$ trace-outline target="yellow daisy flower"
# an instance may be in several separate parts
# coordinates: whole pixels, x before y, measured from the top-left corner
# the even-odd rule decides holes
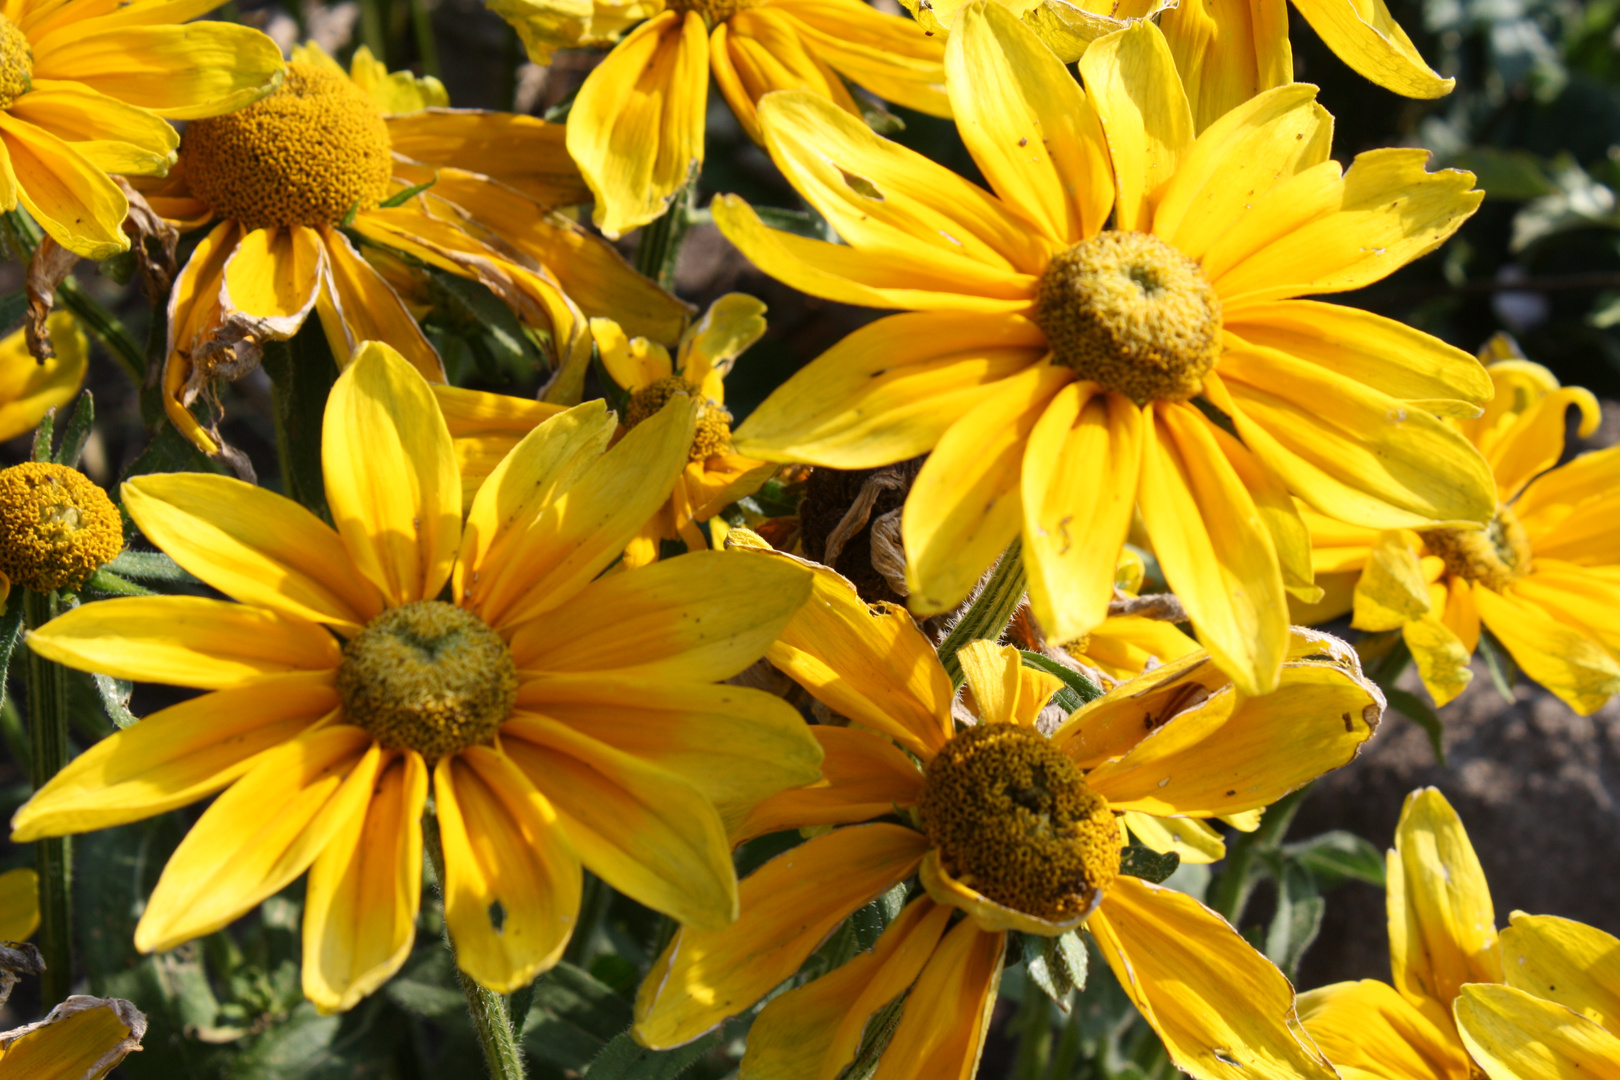
[[[782,92],[761,105],[766,145],[779,167],[847,243],[836,245],[772,230],[738,197],[716,198],[714,220],[748,257],[770,274],[817,297],[907,311],[860,328],[780,386],[735,432],[738,453],[845,468],[877,467],[932,451],[907,500],[902,526],[914,613],[950,611],[1020,532],[1035,615],[1052,641],[1076,639],[1104,618],[1115,562],[1136,513],[1204,645],[1246,693],[1271,689],[1289,641],[1285,588],[1313,595],[1308,537],[1287,492],[1336,517],[1384,528],[1487,521],[1492,507],[1488,467],[1467,441],[1428,410],[1473,413],[1492,389],[1476,359],[1396,322],[1349,307],[1295,299],[1370,284],[1442,243],[1481,201],[1468,172],[1425,172],[1426,151],[1388,148],[1359,155],[1347,171],[1328,158],[1332,121],[1305,84],[1267,91],[1197,135],[1164,35],[1148,21],[1094,42],[1080,65],[1086,90],[1009,10],[980,1],[965,12],[947,47],[946,78],[959,130],[995,195],[876,135],[812,94]]]
[[[438,81],[387,74],[364,50],[356,57],[352,77],[312,45],[296,52],[277,93],[235,114],[189,125],[172,177],[147,195],[156,212],[188,229],[216,222],[178,275],[169,303],[168,357],[163,378],[165,407],[176,426],[207,453],[220,447],[188,409],[218,378],[239,376],[264,340],[289,338],[315,312],[341,364],[361,340],[385,340],[432,381],[444,381],[440,359],[397,293],[351,242],[351,232],[370,244],[485,283],[528,325],[548,332],[559,363],[588,361],[590,339],[584,315],[610,311],[635,312],[634,329],[657,340],[675,340],[685,323],[688,307],[633,271],[609,245],[547,208],[578,203],[588,195],[565,151],[562,128],[527,116],[446,108]],[[396,207],[383,204],[423,183],[432,185]]]
[[[87,369],[89,352],[87,337],[72,316],[65,312],[54,312],[47,318],[46,331],[55,355],[41,364],[29,351],[24,330],[20,329],[0,340],[0,442],[36,429],[49,409],[65,406],[79,395]]]
[[[486,0],[488,6],[514,25],[536,64],[548,64],[554,48],[618,43],[582,84],[569,113],[567,145],[595,197],[594,222],[610,239],[659,217],[702,165],[710,72],[738,120],[757,142],[761,137],[757,108],[762,96],[775,90],[800,89],[817,93],[858,122],[863,113],[845,78],[887,100],[933,115],[948,116],[951,110],[941,87],[941,44],[908,19],[879,12],[862,0],[605,0]]]
[[[127,198],[108,174],[163,175],[174,162],[179,137],[167,120],[214,117],[248,105],[272,89],[283,66],[279,50],[266,34],[225,21],[181,24],[218,6],[209,0],[8,0],[0,9],[0,210],[13,211],[19,204],[63,247],[86,258],[103,259],[130,248],[121,226],[128,211]]]
[[[1370,632],[1400,629],[1425,685],[1438,705],[1454,699],[1472,678],[1468,665],[1483,627],[1491,631],[1526,674],[1585,716],[1620,691],[1620,541],[1613,526],[1620,508],[1620,447],[1585,454],[1562,466],[1566,411],[1573,405],[1580,411],[1579,433],[1589,436],[1601,419],[1596,399],[1584,388],[1562,387],[1548,369],[1522,359],[1504,359],[1487,367],[1497,394],[1481,417],[1449,421],[1481,450],[1494,471],[1497,509],[1487,530],[1378,531],[1346,525],[1305,511],[1313,539],[1313,565],[1338,602],[1302,611],[1316,622],[1353,610],[1353,626]]]
[[[321,1010],[346,1010],[393,975],[410,951],[421,889],[422,815],[431,780],[445,863],[444,914],[463,972],[502,993],[526,985],[559,958],[578,916],[582,864],[628,896],[688,923],[716,929],[733,919],[738,901],[726,830],[763,797],[816,778],[820,753],[795,710],[767,693],[717,684],[756,660],[809,591],[808,574],[741,554],[708,552],[597,580],[668,493],[686,457],[696,408],[682,397],[608,450],[616,421],[599,401],[563,412],[531,432],[491,474],[465,518],[451,438],[425,380],[391,348],[367,342],[337,381],[326,408],[322,447],[334,529],[286,498],[220,475],[150,474],[124,484],[124,505],[146,536],[185,568],[237,602],[181,597],[118,599],[81,606],[29,635],[33,650],[70,667],[209,691],[119,732],[83,753],[16,813],[17,841],[104,828],[218,795],[169,860],[135,932],[141,951],[163,951],[224,926],[308,871],[302,985]]]
[[[1032,723],[1059,681],[1022,665],[1018,650],[975,641],[959,653],[979,723],[957,732],[951,718],[953,687],[928,640],[901,609],[869,607],[835,572],[816,566],[813,594],[766,656],[850,725],[811,727],[824,752],[824,782],[765,800],[732,839],[792,828],[816,828],[816,837],[765,864],[742,882],[740,920],[725,930],[681,929],[638,992],[634,1035],[649,1047],[677,1046],[748,1007],[791,977],[836,926],[866,903],[918,875],[921,886],[869,953],[771,1000],[751,1026],[741,1077],[835,1076],[852,1060],[870,1018],[899,1000],[904,1005],[875,1075],[883,1080],[972,1077],[996,993],[1008,930],[1053,937],[1085,926],[1141,1013],[1162,1036],[1176,1066],[1198,1078],[1332,1078],[1328,1065],[1298,1032],[1289,982],[1226,922],[1185,893],[1118,874],[1125,828],[1148,834],[1206,830],[1202,818],[1252,811],[1353,758],[1378,721],[1383,701],[1347,646],[1325,635],[1296,631],[1276,694],[1255,699],[1239,690],[1201,652],[1166,665],[1081,708],[1047,738]],[[789,562],[792,557],[761,552],[760,561]]]

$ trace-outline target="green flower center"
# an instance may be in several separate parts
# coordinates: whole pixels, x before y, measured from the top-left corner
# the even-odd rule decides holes
[[[1429,551],[1443,559],[1449,572],[1470,581],[1479,583],[1494,591],[1501,591],[1529,570],[1532,557],[1531,546],[1526,531],[1514,512],[1505,505],[1499,505],[1490,523],[1483,530],[1441,529],[1424,532],[1422,536]]]
[[[337,682],[347,720],[367,731],[386,749],[415,749],[429,764],[474,744],[488,742],[511,713],[517,690],[517,670],[504,640],[476,616],[454,605],[435,600],[410,603],[382,612],[345,646]]]
[[[0,15],[0,109],[8,108],[17,98],[31,90],[33,63],[31,46],[25,34],[7,17]]]
[[[1046,335],[1055,360],[1109,390],[1124,394],[1140,405],[1156,400],[1185,401],[1201,392],[1204,378],[1215,365],[1221,350],[1221,309],[1218,296],[1195,261],[1149,233],[1108,231],[1081,242],[1053,258],[1041,278],[1035,319]]]
[[[939,849],[942,865],[954,878],[1003,906],[1056,923],[1089,913],[1118,874],[1122,844],[1116,820],[1106,801],[1086,786],[1081,770],[1039,733],[1017,724],[982,724],[955,735],[928,766],[917,815],[930,841]]]
[[[39,592],[80,586],[94,571],[117,556],[123,548],[122,522],[117,509],[101,489],[76,470],[57,464],[31,462],[0,470],[0,569],[14,585]]]

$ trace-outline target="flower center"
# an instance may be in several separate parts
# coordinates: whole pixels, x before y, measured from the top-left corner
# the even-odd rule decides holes
[[[369,732],[387,749],[414,749],[430,763],[474,744],[488,741],[509,715],[518,689],[516,668],[505,642],[477,616],[443,601],[418,601],[385,611],[346,644],[337,682],[347,720]]]
[[[689,461],[700,462],[731,449],[730,413],[721,405],[705,400],[698,416],[694,438],[689,454]],[[659,380],[634,393],[627,404],[624,422],[626,429],[631,428],[658,413],[669,400],[677,394],[697,395],[697,391],[679,376],[671,376]]]
[[[124,546],[120,514],[103,490],[76,470],[58,464],[30,462],[0,470],[0,569],[14,584],[38,592],[79,586],[97,569],[117,556]]]
[[[956,734],[928,766],[917,814],[929,839],[939,850],[944,868],[957,880],[1002,905],[1050,921],[1063,921],[1089,913],[1118,873],[1122,844],[1116,820],[1105,800],[1088,788],[1078,767],[1034,730],[1013,724],[983,724]]]
[[[703,17],[707,26],[711,29],[742,11],[756,6],[757,0],[672,0],[667,5],[668,9],[683,15],[689,11],[695,11]]]
[[[33,66],[32,50],[26,35],[7,17],[0,15],[0,109],[7,108],[18,98],[30,90]]]
[[[1532,556],[1531,546],[1525,530],[1514,512],[1506,505],[1499,505],[1490,523],[1482,530],[1440,529],[1422,533],[1423,539],[1431,552],[1443,559],[1449,572],[1499,592],[1529,570]]]
[[[1151,234],[1137,232],[1108,231],[1081,242],[1053,258],[1041,278],[1036,320],[1048,338],[1055,360],[1107,389],[1126,395],[1141,406],[1153,400],[1184,401],[1198,394],[1221,352],[1221,312],[1219,298],[1195,261]]]
[[[264,99],[231,114],[190,122],[183,137],[181,156],[191,190],[221,214],[251,228],[298,225],[313,226],[340,222],[353,209],[375,208],[386,195],[392,173],[391,147],[385,122],[374,102],[347,77],[300,63],[290,63],[280,87]]]

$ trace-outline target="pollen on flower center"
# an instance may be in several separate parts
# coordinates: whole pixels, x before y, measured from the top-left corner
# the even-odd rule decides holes
[[[30,462],[0,470],[0,569],[13,584],[39,592],[79,586],[97,569],[117,556],[123,547],[122,521],[117,509],[102,489],[76,470],[58,464]]]
[[[704,401],[698,416],[694,438],[689,454],[689,461],[700,462],[731,449],[731,415],[723,406],[711,401]],[[658,413],[669,400],[677,394],[698,395],[697,391],[680,376],[671,376],[656,381],[631,395],[625,411],[624,426],[631,428]]]
[[[1053,258],[1040,281],[1036,321],[1045,333],[1056,361],[1107,389],[1127,395],[1140,405],[1156,400],[1184,401],[1200,393],[1205,375],[1214,367],[1221,349],[1221,308],[1217,294],[1195,261],[1153,235],[1139,232],[1107,231],[1083,241]]]
[[[1443,559],[1449,572],[1497,591],[1502,590],[1529,570],[1532,556],[1531,546],[1525,530],[1514,512],[1506,505],[1500,505],[1490,523],[1482,530],[1442,529],[1424,532],[1423,539],[1431,552]]]
[[[695,11],[703,17],[707,26],[711,29],[744,10],[756,6],[757,0],[672,0],[667,4],[668,9],[683,15],[689,11]]]
[[[371,99],[345,76],[296,62],[288,65],[282,85],[266,98],[230,114],[190,122],[182,140],[181,157],[190,189],[223,216],[238,220],[247,227],[335,224],[353,209],[374,209],[386,196],[392,171],[391,145],[383,117]]]
[[[1064,921],[1090,912],[1118,873],[1122,844],[1116,820],[1105,800],[1088,788],[1078,767],[1033,729],[999,722],[970,728],[954,736],[928,766],[917,815],[929,839],[939,850],[943,866],[954,878],[1002,905],[1049,921]]]
[[[8,108],[17,98],[31,90],[33,63],[31,46],[25,34],[7,17],[0,15],[0,109]]]
[[[414,749],[430,763],[477,743],[488,741],[509,715],[517,690],[516,668],[505,642],[477,616],[443,601],[418,601],[385,611],[346,644],[337,682],[347,720],[367,731],[386,749]]]

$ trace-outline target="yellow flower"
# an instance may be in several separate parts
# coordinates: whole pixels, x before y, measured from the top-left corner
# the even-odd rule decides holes
[[[1620,1071],[1620,939],[1567,918],[1512,913],[1509,927],[1497,935],[1493,903],[1477,857],[1458,816],[1439,791],[1430,787],[1408,795],[1386,865],[1393,986],[1373,980],[1337,984],[1299,995],[1300,1014],[1310,1034],[1346,1080],[1477,1080],[1480,1067],[1493,1080],[1563,1080],[1577,1076],[1612,1080]]]
[[[181,24],[218,6],[208,0],[139,0],[126,4],[45,0],[11,0],[0,7],[0,209],[11,211],[20,204],[63,247],[87,258],[104,259],[130,247],[121,227],[128,210],[127,198],[108,174],[163,175],[174,162],[179,137],[167,120],[213,117],[248,105],[273,88],[283,66],[279,50],[266,34],[224,21]]]
[[[1020,531],[1035,615],[1051,641],[1072,640],[1100,624],[1111,596],[1114,564],[1137,510],[1170,586],[1187,608],[1201,641],[1247,693],[1272,688],[1288,641],[1285,588],[1312,595],[1308,537],[1287,492],[1334,516],[1384,528],[1487,521],[1492,505],[1488,468],[1475,449],[1426,409],[1473,413],[1491,385],[1474,358],[1400,324],[1350,307],[1295,299],[1372,283],[1443,242],[1480,202],[1470,173],[1425,171],[1426,151],[1393,148],[1361,154],[1347,171],[1328,158],[1332,121],[1303,84],[1270,91],[1233,110],[1199,136],[1161,31],[1148,21],[1094,42],[1081,64],[1086,90],[1006,8],[980,2],[967,10],[947,46],[947,83],[961,135],[996,195],[873,133],[812,94],[781,92],[761,106],[767,148],[787,177],[847,243],[834,245],[766,228],[748,204],[731,195],[714,200],[716,223],[759,267],[799,289],[836,301],[907,310],[859,329],[787,381],[736,430],[738,453],[845,468],[876,467],[930,452],[902,516],[914,613],[950,611]]]
[[[812,564],[813,594],[766,656],[850,725],[811,727],[824,752],[823,782],[763,801],[732,839],[813,826],[822,834],[768,862],[740,883],[741,917],[725,930],[682,929],[655,965],[638,994],[634,1035],[654,1048],[681,1044],[762,998],[794,973],[834,928],[860,907],[920,874],[921,887],[870,952],[771,1001],[753,1022],[742,1077],[835,1076],[850,1062],[870,1018],[903,997],[903,1010],[875,1076],[887,1080],[972,1076],[996,994],[1007,930],[1054,937],[1085,925],[1136,1006],[1162,1036],[1176,1066],[1200,1078],[1271,1080],[1332,1077],[1326,1062],[1298,1034],[1289,982],[1224,921],[1185,893],[1117,873],[1126,827],[1150,844],[1161,835],[1212,833],[1202,819],[1254,810],[1352,758],[1378,722],[1383,701],[1342,641],[1296,631],[1277,693],[1254,699],[1231,684],[1201,652],[1128,682],[1076,712],[1047,738],[1032,723],[1059,681],[1022,665],[1018,650],[977,641],[959,652],[979,724],[956,733],[951,718],[953,687],[929,642],[902,609],[869,606],[835,572]],[[799,561],[762,551],[760,561]]]
[[[1486,530],[1378,531],[1353,527],[1306,512],[1313,539],[1313,565],[1339,601],[1307,612],[1316,621],[1354,610],[1354,626],[1367,631],[1401,630],[1423,681],[1438,705],[1451,701],[1471,679],[1468,663],[1484,626],[1492,632],[1525,673],[1585,716],[1620,691],[1620,542],[1613,527],[1620,508],[1620,447],[1585,454],[1561,466],[1567,408],[1579,408],[1581,434],[1591,434],[1600,418],[1597,402],[1586,389],[1560,386],[1550,371],[1522,359],[1507,358],[1488,366],[1497,394],[1480,418],[1449,421],[1480,449],[1494,471],[1497,509]],[[1499,340],[1487,349],[1507,350]]]
[[[1198,643],[1179,629],[1173,622],[1139,615],[1107,615],[1094,630],[1062,647],[1074,659],[1095,669],[1110,680],[1126,680],[1143,673],[1149,666],[1174,660],[1199,650]],[[1140,592],[1145,570],[1141,556],[1129,547],[1121,550],[1115,573],[1115,586],[1125,597],[1136,597]]]
[[[19,868],[0,874],[0,941],[26,941],[37,929],[40,921],[37,874],[33,869]]]
[[[881,13],[862,0],[637,0],[625,4],[604,0],[487,0],[488,6],[514,25],[535,62],[546,65],[555,47],[618,44],[582,84],[568,117],[568,148],[595,196],[594,222],[610,239],[659,217],[703,163],[708,80],[712,76],[744,129],[759,141],[758,102],[770,91],[795,88],[817,93],[858,122],[863,113],[845,78],[886,99],[932,115],[949,116],[950,107],[940,86],[942,45],[910,20]]]
[[[461,969],[484,986],[510,993],[558,960],[578,916],[582,863],[623,893],[689,924],[718,928],[735,917],[736,886],[725,829],[761,798],[815,778],[820,754],[795,710],[767,693],[718,684],[758,658],[808,592],[808,574],[736,553],[707,552],[596,580],[670,491],[692,438],[694,405],[684,397],[607,450],[616,423],[599,401],[564,411],[533,431],[494,469],[465,518],[451,438],[426,382],[393,349],[367,342],[334,386],[325,413],[322,455],[334,529],[284,497],[218,475],[148,475],[124,485],[124,505],[150,541],[235,602],[183,597],[117,599],[80,606],[29,636],[34,651],[72,667],[211,692],[150,716],[83,753],[19,810],[12,824],[18,841],[108,827],[218,795],[170,859],[135,932],[140,950],[165,950],[226,925],[308,870],[303,975],[305,993],[324,1011],[348,1009],[390,977],[411,950],[421,885],[421,818],[431,778],[445,863],[445,917]]]
[[[116,557],[125,546],[120,513],[102,489],[77,470],[58,463],[28,461],[0,470],[0,601],[4,601],[14,585],[37,592],[78,588],[99,568]]]
[[[70,314],[58,311],[47,317],[47,331],[55,356],[40,364],[28,350],[25,332],[20,329],[0,340],[0,441],[8,440],[36,428],[50,408],[59,408],[76,399],[84,380],[89,352],[86,336]]]
[[[487,284],[528,325],[549,334],[556,360],[574,372],[589,361],[588,314],[635,311],[634,330],[657,340],[675,340],[685,323],[687,307],[633,270],[611,247],[547,208],[581,202],[588,195],[565,151],[562,128],[527,116],[443,108],[442,86],[401,73],[389,77],[364,49],[356,55],[352,77],[312,45],[297,51],[278,92],[231,116],[190,124],[171,179],[147,192],[155,211],[189,229],[216,222],[180,273],[169,301],[168,357],[163,378],[165,407],[174,424],[207,453],[220,447],[188,409],[218,378],[235,378],[254,362],[260,342],[291,337],[314,311],[340,364],[361,340],[385,340],[432,381],[444,381],[439,356],[392,287],[349,238]],[[383,204],[422,183],[432,186],[395,207]]]
[[[41,1021],[0,1033],[0,1080],[101,1080],[131,1052],[140,1050],[147,1026],[146,1018],[133,1004],[122,999],[72,995],[56,1007]]]

